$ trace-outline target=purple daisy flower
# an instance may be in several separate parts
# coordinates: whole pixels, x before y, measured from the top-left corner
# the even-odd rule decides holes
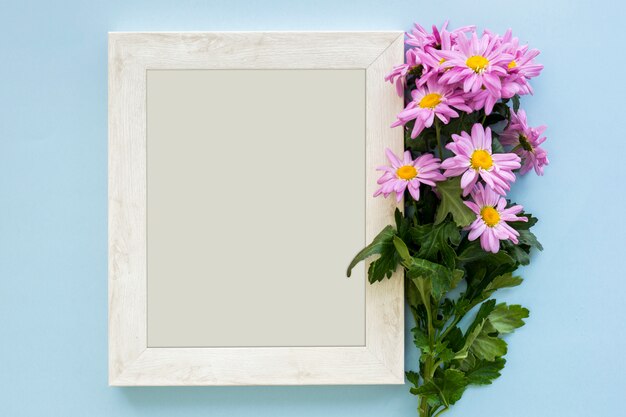
[[[420,59],[414,49],[410,49],[406,51],[405,57],[406,55],[405,63],[400,65],[394,66],[391,72],[385,77],[385,81],[395,84],[397,92],[400,97],[404,96],[404,90],[406,86],[406,81],[407,75],[418,68],[421,63]]]
[[[546,129],[546,126],[541,126],[534,128],[528,126],[525,110],[520,110],[516,113],[511,110],[511,121],[509,125],[500,136],[501,143],[505,146],[510,146],[515,154],[519,155],[523,161],[520,171],[521,174],[526,174],[532,167],[538,175],[543,175],[543,167],[549,164],[547,153],[540,145],[547,139],[541,136]]]
[[[504,52],[497,36],[485,32],[480,39],[473,32],[471,38],[460,36],[457,40],[457,49],[449,51],[440,51],[439,53],[445,61],[446,66],[449,70],[443,74],[441,81],[451,84],[462,82],[464,92],[477,92],[484,87],[496,97],[500,97],[502,84],[500,79],[507,75],[506,65],[514,58],[509,54]]]
[[[444,160],[440,167],[445,169],[444,176],[449,177],[454,177],[462,175],[460,184],[463,189],[463,196],[468,195],[480,177],[485,183],[499,194],[504,195],[510,188],[510,183],[515,182],[515,176],[512,171],[520,167],[520,157],[514,153],[492,153],[492,139],[490,127],[484,129],[479,122],[472,126],[471,136],[466,132],[462,132],[460,136],[452,134],[453,142],[447,144],[446,148],[453,152],[455,156]]]
[[[528,221],[527,217],[520,217],[516,215],[524,209],[519,205],[515,205],[506,209],[507,200],[488,187],[485,187],[481,184],[477,184],[471,194],[472,200],[463,202],[476,214],[476,219],[468,228],[470,231],[468,237],[469,241],[473,241],[480,237],[480,243],[482,248],[486,251],[494,253],[498,253],[500,246],[500,240],[510,240],[517,245],[519,233],[505,222],[510,221]]]
[[[435,116],[445,124],[449,124],[449,119],[459,117],[459,114],[450,106],[453,106],[460,110],[471,112],[471,108],[465,104],[465,100],[461,91],[455,89],[451,86],[438,84],[435,79],[430,79],[424,86],[418,87],[411,92],[412,96],[412,100],[400,114],[396,117],[399,119],[390,126],[395,127],[403,125],[412,120],[416,120],[411,134],[411,138],[417,137],[424,129],[433,125]]]
[[[382,166],[376,169],[384,172],[377,182],[381,187],[375,192],[374,197],[382,195],[386,198],[392,193],[396,193],[396,200],[399,202],[402,198],[404,191],[408,188],[410,194],[415,201],[419,200],[420,194],[419,188],[422,183],[434,187],[436,181],[442,181],[446,179],[440,172],[440,160],[430,153],[424,154],[413,160],[409,151],[405,151],[401,161],[390,149],[386,149],[385,153],[392,166]]]

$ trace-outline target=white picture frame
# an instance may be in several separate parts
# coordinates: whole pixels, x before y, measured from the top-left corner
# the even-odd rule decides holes
[[[109,33],[109,266],[109,384],[114,386],[271,385],[365,384],[404,384],[404,302],[402,273],[398,271],[389,279],[373,285],[365,284],[365,345],[342,347],[147,347],[146,184],[146,71],[153,69],[360,69],[365,70],[365,142],[365,220],[365,238],[368,243],[385,226],[393,223],[394,209],[403,207],[393,199],[373,198],[377,177],[376,167],[386,164],[384,149],[389,148],[397,154],[403,151],[403,130],[389,128],[403,104],[394,87],[384,81],[384,75],[404,60],[403,32],[277,32]]]

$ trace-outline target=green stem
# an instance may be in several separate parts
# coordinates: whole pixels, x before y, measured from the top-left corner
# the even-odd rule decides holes
[[[443,147],[440,140],[441,134],[441,129],[439,121],[439,119],[435,118],[435,120],[436,140],[439,152],[439,157],[442,161],[443,159]]]
[[[447,408],[449,407],[445,407],[443,408],[433,415],[433,417],[437,417],[442,414],[449,409]]]
[[[427,315],[427,326],[429,345],[429,351],[424,362],[424,371],[422,375],[423,380],[423,384],[428,383],[433,377],[435,371],[434,362],[434,357],[431,355],[434,349],[435,339],[435,331],[432,318],[432,304],[429,296],[428,299],[421,293],[423,303],[424,303]],[[429,406],[425,397],[421,397],[419,411],[420,417],[430,417],[431,410],[429,410]],[[439,133],[438,136],[438,142],[439,144]]]
[[[459,314],[461,315],[455,315],[455,317],[453,321],[440,335],[440,340],[443,340],[448,333],[457,325],[459,321],[463,318],[464,314]]]

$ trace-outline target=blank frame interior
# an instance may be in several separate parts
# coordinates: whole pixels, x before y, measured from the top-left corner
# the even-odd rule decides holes
[[[291,69],[235,70],[147,70],[147,299],[148,347],[346,346],[365,345],[365,279],[362,263],[351,279],[345,277],[346,264],[365,241],[365,69],[295,70]]]

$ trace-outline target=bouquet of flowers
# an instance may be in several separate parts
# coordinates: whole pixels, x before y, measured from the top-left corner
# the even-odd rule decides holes
[[[389,165],[378,168],[382,173],[375,196],[394,196],[399,203],[404,198],[404,214],[396,210],[395,223],[384,228],[367,247],[357,254],[348,269],[348,275],[355,264],[377,254],[368,267],[368,281],[373,283],[389,278],[400,264],[405,270],[405,295],[415,322],[413,330],[414,342],[421,352],[418,366],[405,374],[412,385],[411,392],[419,397],[418,413],[422,417],[437,417],[458,401],[469,385],[487,385],[501,375],[508,347],[503,336],[522,326],[529,313],[525,307],[496,302],[491,296],[498,290],[519,285],[523,279],[513,274],[518,267],[529,263],[531,248],[543,249],[530,228],[538,221],[520,205],[510,201],[506,195],[517,176],[532,171],[541,176],[549,160],[543,147],[545,126],[530,127],[519,97],[533,92],[529,80],[539,75],[543,67],[534,61],[540,52],[520,43],[510,30],[501,36],[486,30],[480,36],[472,25],[449,31],[446,22],[441,29],[433,26],[431,33],[417,24],[406,36],[406,62],[393,68],[386,78],[405,99],[406,106],[391,127],[403,127],[406,151],[400,156],[386,150]]]

